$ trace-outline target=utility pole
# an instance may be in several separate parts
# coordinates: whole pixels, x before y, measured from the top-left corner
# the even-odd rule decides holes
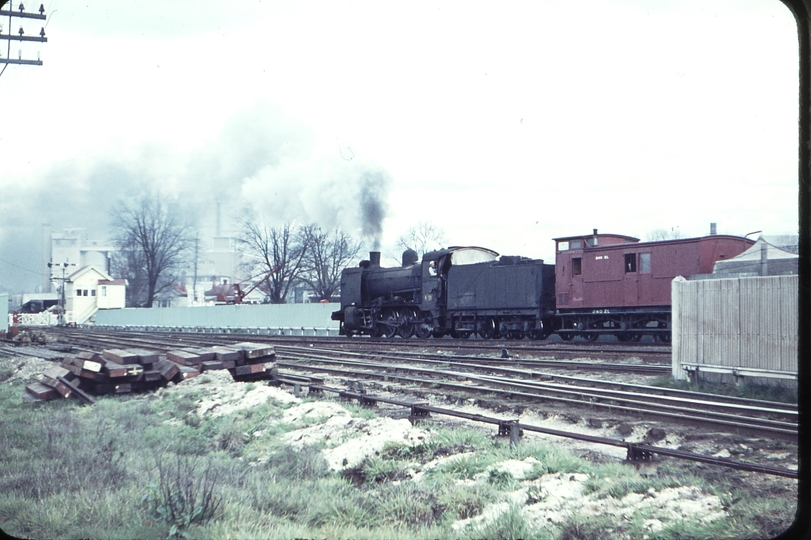
[[[34,35],[26,35],[21,20],[21,25],[16,35],[12,33],[13,22],[13,18],[28,20],[32,19],[37,20],[46,20],[44,5],[40,5],[38,14],[25,12],[24,4],[21,2],[16,12],[11,9],[5,10],[0,9],[0,19],[8,17],[7,33],[2,31],[2,24],[0,24],[0,40],[4,40],[8,41],[5,57],[2,57],[2,50],[0,50],[0,64],[6,64],[3,69],[9,64],[38,65],[43,65],[39,57],[35,60],[22,58],[22,50],[19,51],[17,59],[12,59],[10,53],[12,40],[23,42],[39,42],[44,43],[48,41],[45,35],[44,27],[42,26],[38,36]],[[0,7],[5,4],[5,0],[0,0]]]
[[[199,230],[197,230],[195,234],[194,245],[194,269],[192,291],[192,303],[189,305],[193,306],[196,305],[196,287],[198,276],[199,245]],[[188,296],[188,290],[187,293]]]
[[[52,261],[48,263],[48,268],[61,267],[62,273],[61,278],[52,276],[52,280],[56,281],[60,281],[59,292],[58,324],[58,326],[65,326],[65,283],[67,280],[66,271],[69,266],[76,266],[75,263],[69,263],[67,260],[63,263],[59,264]]]

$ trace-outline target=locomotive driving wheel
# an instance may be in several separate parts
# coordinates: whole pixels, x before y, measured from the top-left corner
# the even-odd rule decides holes
[[[402,313],[401,323],[397,331],[400,336],[406,339],[412,337],[415,333],[415,321],[417,318],[417,312],[413,309],[405,309]]]
[[[382,336],[389,338],[393,338],[397,333],[399,326],[400,319],[397,310],[391,309],[387,309],[382,314],[381,320],[378,324]]]
[[[433,326],[431,320],[430,315],[427,315],[424,320],[420,321],[419,320],[414,323],[414,332],[417,338],[422,339],[427,339],[432,336]]]

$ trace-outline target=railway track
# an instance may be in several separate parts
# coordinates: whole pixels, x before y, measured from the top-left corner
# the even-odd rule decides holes
[[[142,337],[153,342],[202,343],[220,344],[241,341],[250,341],[264,343],[299,345],[303,342],[314,345],[361,352],[378,351],[399,351],[404,354],[411,354],[415,351],[425,355],[425,350],[441,350],[446,354],[455,353],[461,356],[475,354],[499,357],[506,349],[515,361],[531,358],[560,359],[587,359],[595,356],[604,359],[625,359],[634,358],[638,364],[670,364],[671,350],[669,345],[631,344],[627,343],[577,344],[563,342],[538,345],[531,341],[503,340],[496,343],[485,340],[463,340],[446,338],[429,340],[385,339],[363,337],[283,336],[241,331],[215,332],[199,332],[71,329],[55,327],[47,330],[55,335],[69,335],[76,339],[84,339],[88,336],[121,336]]]
[[[746,400],[632,384],[622,384],[592,379],[560,376],[538,371],[497,368],[498,375],[488,374],[494,370],[492,365],[475,363],[451,364],[436,360],[416,359],[409,363],[394,363],[337,357],[325,350],[319,353],[306,349],[298,351],[277,348],[283,359],[278,362],[279,367],[318,373],[329,373],[336,376],[372,379],[392,383],[426,386],[482,395],[496,394],[512,401],[519,399],[551,401],[559,403],[680,423],[694,423],[737,432],[793,438],[797,436],[797,408],[780,403]]]
[[[650,375],[662,375],[669,372],[669,367],[659,365],[531,359],[506,359],[452,354],[394,351],[379,346],[358,348],[330,340],[330,348],[318,347],[308,338],[298,338],[298,346],[278,344],[276,339],[265,336],[251,336],[251,341],[269,341],[275,343],[280,367],[292,371],[310,373],[325,373],[345,378],[376,380],[400,385],[403,392],[409,384],[482,395],[493,394],[512,401],[519,399],[550,402],[679,423],[696,424],[731,431],[774,436],[791,439],[797,436],[797,407],[784,404],[697,393],[636,384],[622,383],[551,373],[550,369],[576,369],[582,371],[628,371]],[[239,334],[220,334],[101,332],[58,328],[56,334],[75,343],[98,348],[121,348],[122,344],[162,351],[175,347],[220,345],[244,340],[246,336]]]
[[[560,406],[661,421],[668,425],[685,424],[734,433],[782,439],[792,441],[797,439],[797,407],[785,404],[697,393],[643,385],[601,380],[549,371],[567,369],[594,370],[661,369],[667,366],[639,364],[550,360],[529,358],[505,359],[482,356],[401,351],[379,346],[350,347],[334,339],[327,341],[332,347],[316,347],[310,338],[297,338],[299,345],[281,344],[275,339],[254,339],[260,336],[175,333],[101,332],[60,328],[53,331],[53,335],[72,346],[94,350],[109,348],[135,347],[161,351],[179,347],[220,345],[240,341],[270,341],[276,344],[280,380],[313,389],[330,389],[323,385],[323,378],[312,376],[326,373],[342,381],[352,390],[363,388],[357,381],[367,381],[366,386],[386,387],[387,392],[400,395],[449,392],[464,395],[497,396],[502,403],[554,403]],[[636,444],[628,445],[623,442],[596,437],[594,442],[628,446],[629,458],[645,460],[653,453],[712,463],[714,458]],[[753,464],[722,465],[792,477],[794,472],[778,468],[773,470]],[[393,402],[398,400],[382,396],[371,397],[364,389],[356,394],[338,389],[331,389],[345,396],[357,397],[362,403],[377,400]],[[520,429],[550,433],[554,431],[536,426],[519,425]],[[573,438],[584,438],[578,434],[567,434]],[[367,382],[381,381],[385,384]]]
[[[513,354],[507,359],[501,357],[505,351],[505,347],[487,348],[482,352],[489,356],[476,356],[456,354],[455,342],[450,341],[444,352],[430,353],[423,349],[413,352],[407,352],[387,342],[375,342],[365,339],[347,341],[330,338],[313,342],[312,338],[290,338],[280,341],[277,337],[236,334],[214,334],[151,332],[77,330],[68,328],[48,329],[53,337],[89,347],[116,348],[125,342],[133,346],[159,351],[175,347],[225,345],[249,339],[255,342],[274,344],[280,351],[284,349],[283,343],[329,346],[329,350],[336,354],[341,353],[380,357],[397,356],[412,362],[421,359],[432,359],[447,362],[463,363],[475,360],[479,364],[490,363],[496,366],[522,367],[540,369],[559,369],[583,372],[618,372],[644,375],[667,376],[670,372],[669,365],[628,362],[616,363],[601,361],[575,360],[559,360],[547,358],[531,358],[522,350],[522,355]],[[358,347],[357,342],[367,342]]]

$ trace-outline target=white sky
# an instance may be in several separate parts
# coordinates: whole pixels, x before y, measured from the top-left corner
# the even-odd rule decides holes
[[[39,51],[44,66],[10,66],[0,77],[0,288],[41,281],[29,272],[42,260],[40,244],[18,247],[22,238],[40,239],[43,221],[58,228],[98,225],[100,237],[106,234],[109,206],[118,199],[156,186],[196,205],[199,226],[213,233],[216,198],[224,200],[232,218],[249,204],[273,220],[315,221],[360,236],[357,178],[366,170],[381,171],[389,182],[379,190],[387,205],[382,242],[385,252],[408,227],[427,220],[443,230],[450,245],[480,245],[501,252],[553,260],[553,238],[598,230],[646,238],[652,230],[678,228],[683,236],[703,236],[716,221],[719,233],[797,233],[798,51],[795,19],[778,0],[602,1],[535,0],[524,2],[376,2],[158,1],[122,2],[54,0],[46,4],[48,44],[11,44],[11,57],[35,58]],[[24,23],[26,34],[39,34],[40,21]]]

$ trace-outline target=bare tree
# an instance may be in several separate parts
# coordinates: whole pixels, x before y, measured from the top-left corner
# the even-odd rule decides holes
[[[303,229],[309,248],[305,257],[305,271],[302,275],[302,281],[306,282],[322,301],[329,301],[333,295],[340,290],[341,272],[350,262],[357,257],[362,245],[360,241],[356,241],[337,228],[325,232],[317,224],[311,224]]]
[[[299,280],[304,268],[304,259],[308,249],[306,234],[302,234],[295,222],[289,222],[279,227],[269,227],[251,214],[247,215],[242,224],[239,240],[242,247],[253,260],[248,263],[252,273],[267,273],[264,278],[271,303],[285,303],[291,287]]]
[[[444,231],[431,223],[421,221],[415,226],[410,227],[405,233],[399,237],[397,244],[402,250],[411,249],[415,251],[421,256],[430,251],[441,248],[446,241]]]
[[[124,256],[118,262],[127,268],[119,268],[137,284],[131,296],[132,304],[151,308],[158,293],[171,286],[185,251],[190,245],[188,225],[182,221],[176,208],[171,208],[163,199],[160,194],[152,193],[131,202],[119,202],[112,214],[112,223],[114,230],[114,241]]]
[[[679,228],[678,227],[669,229],[664,228],[656,229],[652,231],[648,232],[647,237],[648,241],[659,241],[673,239],[677,239],[682,238],[682,234]]]
[[[111,260],[111,269],[114,276],[127,279],[126,296],[125,301],[127,307],[139,307],[146,304],[147,292],[145,265],[143,261],[143,255],[137,250],[120,246],[112,255]]]

